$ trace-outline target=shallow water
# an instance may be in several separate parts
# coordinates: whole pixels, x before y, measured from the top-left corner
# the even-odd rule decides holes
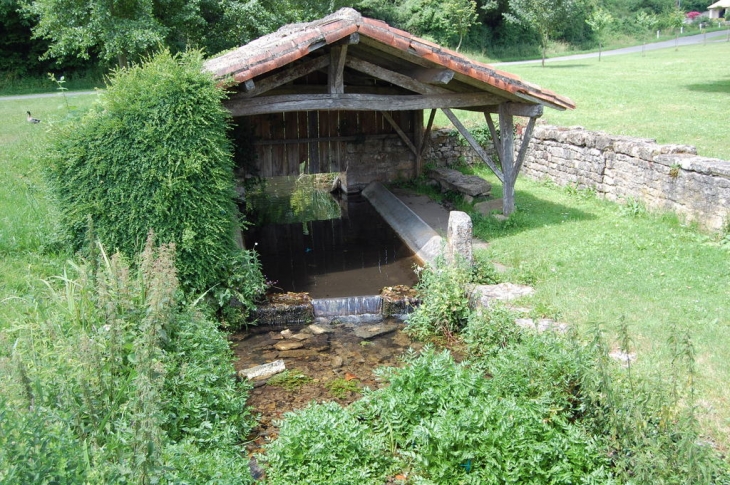
[[[238,371],[280,359],[284,361],[287,370],[300,372],[308,378],[307,383],[295,390],[289,390],[267,383],[266,379],[254,381],[255,388],[251,392],[248,404],[259,418],[258,425],[250,437],[247,446],[249,452],[258,452],[267,441],[276,437],[278,431],[277,422],[287,412],[302,408],[311,402],[336,401],[344,405],[361,397],[360,392],[349,392],[341,398],[333,395],[329,386],[338,379],[353,383],[359,389],[366,387],[377,389],[384,384],[376,378],[373,370],[382,366],[398,366],[402,364],[401,358],[408,349],[421,350],[422,344],[412,341],[403,331],[404,325],[400,320],[386,319],[379,322],[361,323],[334,323],[331,333],[308,336],[302,343],[302,347],[290,350],[277,350],[276,345],[283,341],[294,342],[294,337],[284,341],[281,332],[287,328],[294,334],[308,333],[308,326],[304,325],[274,328],[261,326],[231,335],[232,347],[236,356],[235,366]],[[371,338],[364,338],[355,334],[358,328],[369,328],[384,324],[390,331]],[[320,323],[329,319],[316,319]]]

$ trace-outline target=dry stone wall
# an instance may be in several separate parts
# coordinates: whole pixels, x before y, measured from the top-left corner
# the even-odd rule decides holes
[[[722,160],[698,156],[695,147],[686,145],[657,144],[655,140],[612,135],[578,128],[562,128],[544,125],[536,128],[523,168],[523,174],[535,179],[548,179],[560,185],[574,184],[579,188],[592,188],[601,196],[613,201],[624,202],[632,199],[641,202],[653,210],[674,212],[687,222],[694,222],[708,230],[725,230],[730,222],[730,162]]]
[[[579,127],[565,128],[539,124],[535,129],[521,174],[540,180],[549,180],[561,186],[571,185],[595,190],[598,195],[609,200],[625,203],[630,200],[639,201],[651,210],[675,212],[683,221],[694,222],[706,229],[716,231],[728,230],[730,223],[730,161],[698,156],[695,148],[687,145],[657,144],[656,140],[613,135],[583,129]],[[453,163],[460,157],[469,164],[479,160],[462,153],[468,148],[462,146],[454,132],[437,132],[432,137],[431,161],[437,164]]]

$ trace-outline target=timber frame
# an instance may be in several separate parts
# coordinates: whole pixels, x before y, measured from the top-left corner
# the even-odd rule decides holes
[[[536,120],[542,115],[545,106],[560,110],[575,108],[571,100],[487,65],[473,61],[457,53],[389,26],[383,22],[363,17],[353,9],[345,8],[311,23],[287,25],[238,49],[207,61],[204,67],[231,91],[224,104],[234,117],[294,113],[303,125],[312,124],[312,112],[374,112],[391,127],[415,159],[415,175],[420,173],[436,110],[441,109],[461,135],[503,184],[503,213],[508,216],[514,209],[514,184],[523,163]],[[498,159],[497,164],[479,144],[452,110],[457,108],[484,113]],[[529,118],[521,133],[520,151],[515,155],[515,116]],[[409,129],[404,130],[396,118],[398,112],[413,112]],[[423,126],[425,109],[430,111],[427,123]],[[492,117],[498,115],[499,133]],[[348,138],[340,135],[329,140]]]

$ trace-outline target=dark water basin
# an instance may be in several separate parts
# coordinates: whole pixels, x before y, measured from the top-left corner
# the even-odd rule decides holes
[[[252,226],[245,233],[246,247],[254,247],[259,253],[265,277],[275,282],[274,286],[282,291],[308,292],[312,298],[327,298],[378,294],[383,287],[401,284],[411,286],[416,283],[417,277],[413,270],[417,259],[365,198],[358,195],[343,196],[336,201],[340,208],[340,217],[326,220],[299,221],[294,223],[269,223],[260,227]]]

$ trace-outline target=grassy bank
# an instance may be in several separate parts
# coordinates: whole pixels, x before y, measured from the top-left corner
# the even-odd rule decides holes
[[[730,56],[730,42],[719,42],[692,46],[646,52],[643,57],[640,53],[591,59],[547,63],[544,68],[537,64],[500,66],[500,69],[519,75],[526,80],[571,98],[577,105],[576,110],[563,112],[547,109],[542,119],[547,123],[564,126],[577,125],[618,135],[654,138],[660,143],[688,144],[696,146],[700,155],[730,160],[730,147],[720,128],[726,124],[730,83],[725,65],[721,60]],[[460,111],[459,116],[471,125],[484,124],[482,114]],[[436,121],[443,126],[448,125],[448,120],[440,114]]]
[[[637,358],[634,365],[642,374],[666,377],[676,357],[672,352],[672,339],[683,333],[691,335],[698,365],[696,381],[701,419],[704,428],[725,449],[730,448],[730,391],[717,383],[727,382],[730,377],[730,240],[726,235],[709,236],[680,224],[673,215],[650,215],[639,205],[621,206],[598,199],[590,192],[563,188],[522,178],[518,180],[516,200],[518,211],[505,223],[473,214],[475,235],[490,243],[486,258],[507,266],[505,280],[533,285],[537,292],[525,305],[535,309],[535,316],[552,318],[567,322],[584,334],[598,322],[616,339],[622,324],[629,328]],[[495,178],[481,169],[479,174],[492,181],[496,197],[501,195]]]

